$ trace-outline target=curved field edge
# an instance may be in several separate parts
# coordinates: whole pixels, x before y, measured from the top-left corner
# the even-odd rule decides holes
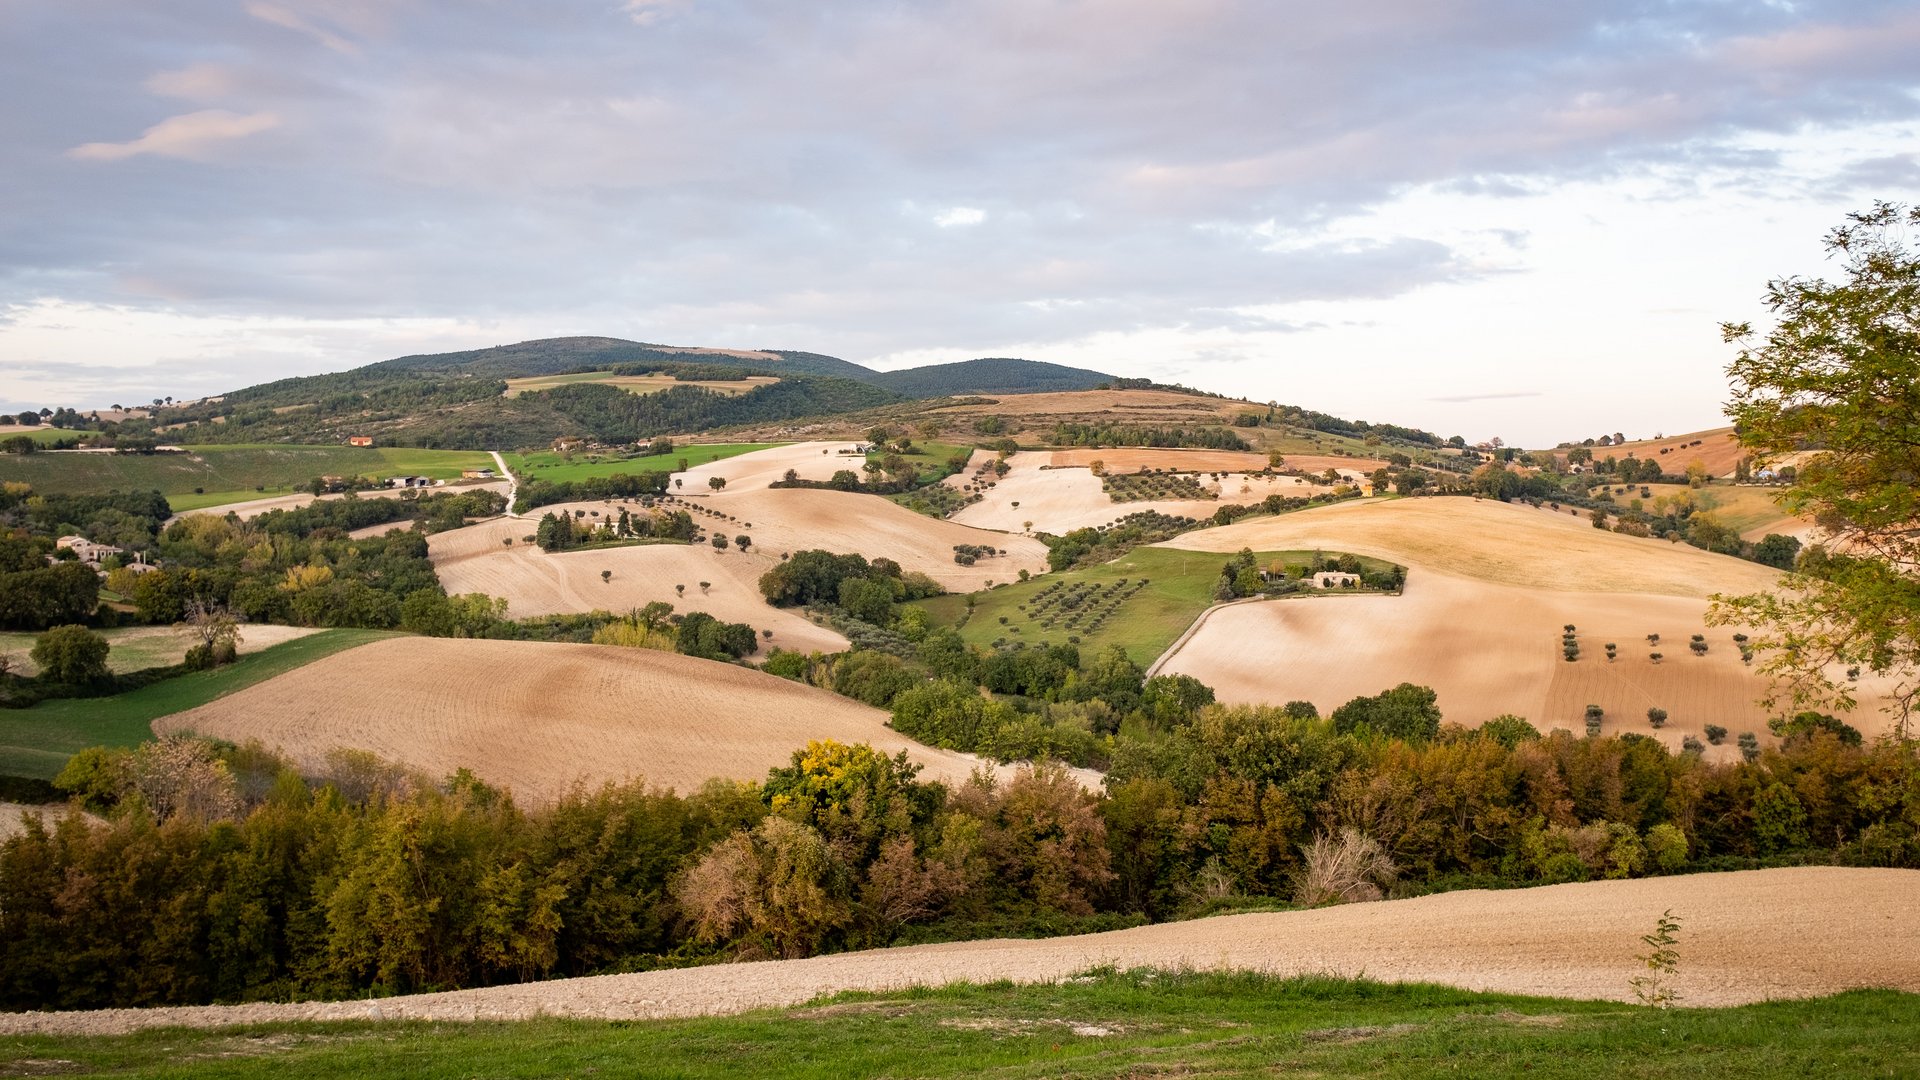
[[[850,994],[739,1016],[613,1024],[552,1018],[459,1025],[377,1022],[259,1025],[215,1031],[165,1029],[115,1037],[25,1035],[0,1039],[0,1073],[240,1078],[281,1076],[430,1077],[474,1075],[475,1062],[493,1076],[624,1074],[644,1060],[649,1075],[684,1077],[976,1076],[987,1070],[1025,1076],[1278,1075],[1413,1077],[1456,1071],[1483,1077],[1734,1077],[1910,1075],[1920,1067],[1920,997],[1889,991],[1854,991],[1819,999],[1697,1010],[1659,1010],[1585,1001],[1473,993],[1439,986],[1237,973],[1100,969],[1040,985],[961,984],[880,995]]]
[[[51,700],[23,710],[0,710],[0,776],[15,776],[46,780],[54,777],[74,753],[91,746],[133,746],[152,738],[152,720],[201,706],[344,650],[398,635],[385,631],[331,628],[242,655],[236,662],[212,672],[190,673],[111,697]]]
[[[59,1033],[115,1034],[150,1028],[367,1019],[459,1021],[522,1020],[548,1016],[614,1021],[684,1018],[790,1006],[843,992],[897,993],[911,988],[967,983],[1048,984],[1097,967],[1253,972],[1278,977],[1325,975],[1447,985],[1470,991],[1631,1002],[1645,935],[1668,910],[1681,919],[1678,971],[1668,983],[1688,1006],[1713,1007],[1826,995],[1861,987],[1920,992],[1920,944],[1908,930],[1920,871],[1837,867],[1799,867],[1555,885],[1513,890],[1469,890],[1330,908],[1230,915],[1067,937],[965,941],[766,961],[574,978],[367,1000],[0,1014],[0,1034]],[[1780,925],[1796,928],[1791,936],[1769,932]]]

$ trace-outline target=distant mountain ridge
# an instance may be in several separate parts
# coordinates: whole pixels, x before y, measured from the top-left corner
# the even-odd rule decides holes
[[[673,346],[604,337],[580,336],[530,340],[513,344],[438,354],[417,354],[375,363],[359,369],[370,373],[423,375],[456,373],[489,378],[509,378],[567,373],[602,367],[650,363],[724,366],[774,374],[799,374],[846,378],[914,398],[977,394],[1051,392],[1091,389],[1117,381],[1113,375],[1088,369],[1014,358],[985,358],[883,372],[835,357],[804,351],[769,349],[731,349]]]

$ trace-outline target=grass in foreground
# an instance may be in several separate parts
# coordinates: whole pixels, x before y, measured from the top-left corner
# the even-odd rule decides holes
[[[1137,972],[1097,974],[1055,985],[1017,987],[1004,983],[840,997],[809,1006],[698,1020],[614,1022],[547,1020],[518,1022],[265,1025],[211,1032],[176,1029],[115,1037],[18,1036],[0,1039],[0,1075],[207,1077],[512,1077],[605,1075],[663,1077],[1009,1077],[1274,1076],[1674,1077],[1907,1076],[1920,1069],[1920,995],[1861,990],[1824,999],[1716,1009],[1662,1011],[1628,1005],[1472,993],[1439,987],[1234,974],[1160,974]]]
[[[272,444],[225,444],[188,447],[184,453],[129,454],[43,453],[9,458],[8,479],[26,481],[42,494],[67,494],[159,490],[176,512],[288,494],[303,490],[314,477],[326,475],[389,477],[400,475],[421,475],[444,480],[459,479],[463,469],[493,467],[492,457],[483,452],[384,447],[366,448]]]
[[[964,594],[952,594],[919,601],[940,624],[959,625],[962,638],[970,644],[990,647],[995,641],[1056,644],[1066,643],[1069,635],[1078,636],[1082,656],[1090,656],[1112,644],[1120,644],[1135,662],[1144,666],[1158,658],[1213,601],[1213,592],[1222,567],[1232,555],[1142,546],[1109,563],[1061,573],[1049,573],[1030,580],[974,594],[975,606],[969,618]],[[1134,583],[1145,577],[1150,584],[1127,600],[1096,630],[1069,630],[1059,623],[1049,630],[1033,617],[1038,593],[1054,584],[1087,582],[1103,587],[1122,578]],[[1302,564],[1312,561],[1313,551],[1269,551],[1255,553],[1260,566],[1275,561]],[[1316,589],[1279,602],[1335,602],[1345,593],[1322,594]],[[1361,559],[1369,568],[1385,567],[1379,560]]]
[[[684,460],[692,467],[780,445],[776,443],[728,443],[724,444],[694,444],[678,446],[669,454],[626,457],[613,454],[591,454],[576,452],[569,456],[549,451],[524,452],[503,454],[510,468],[521,480],[572,481],[623,474],[632,475],[644,472],[670,472],[679,470],[679,461]]]
[[[237,662],[211,672],[189,673],[113,697],[52,700],[24,709],[0,709],[0,775],[52,779],[74,753],[91,746],[133,746],[152,738],[151,721],[160,717],[199,706],[340,651],[392,635],[388,632],[352,629],[326,630],[242,655]]]

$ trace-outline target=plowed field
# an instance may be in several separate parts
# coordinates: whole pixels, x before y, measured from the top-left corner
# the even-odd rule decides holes
[[[882,710],[742,667],[653,651],[599,646],[480,640],[393,638],[351,649],[154,724],[159,733],[189,731],[235,741],[258,739],[312,769],[334,748],[366,750],[439,778],[461,767],[534,803],[552,798],[573,783],[638,778],[687,792],[713,776],[756,781],[812,739],[868,744],[890,754],[906,748],[931,779],[963,781],[980,762],[969,756],[922,746],[891,731]]]

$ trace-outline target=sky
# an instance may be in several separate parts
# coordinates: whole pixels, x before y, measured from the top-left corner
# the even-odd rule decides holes
[[[1820,239],[1852,209],[1920,198],[1920,4],[1392,0],[1346,5],[1250,0],[997,0],[867,3],[698,0],[84,0],[0,0],[0,410],[186,397],[406,355],[581,333],[661,343],[818,351],[884,369],[994,355],[1053,361],[1517,445],[1714,427],[1727,394],[1720,321],[1759,319],[1769,278],[1831,273]]]

